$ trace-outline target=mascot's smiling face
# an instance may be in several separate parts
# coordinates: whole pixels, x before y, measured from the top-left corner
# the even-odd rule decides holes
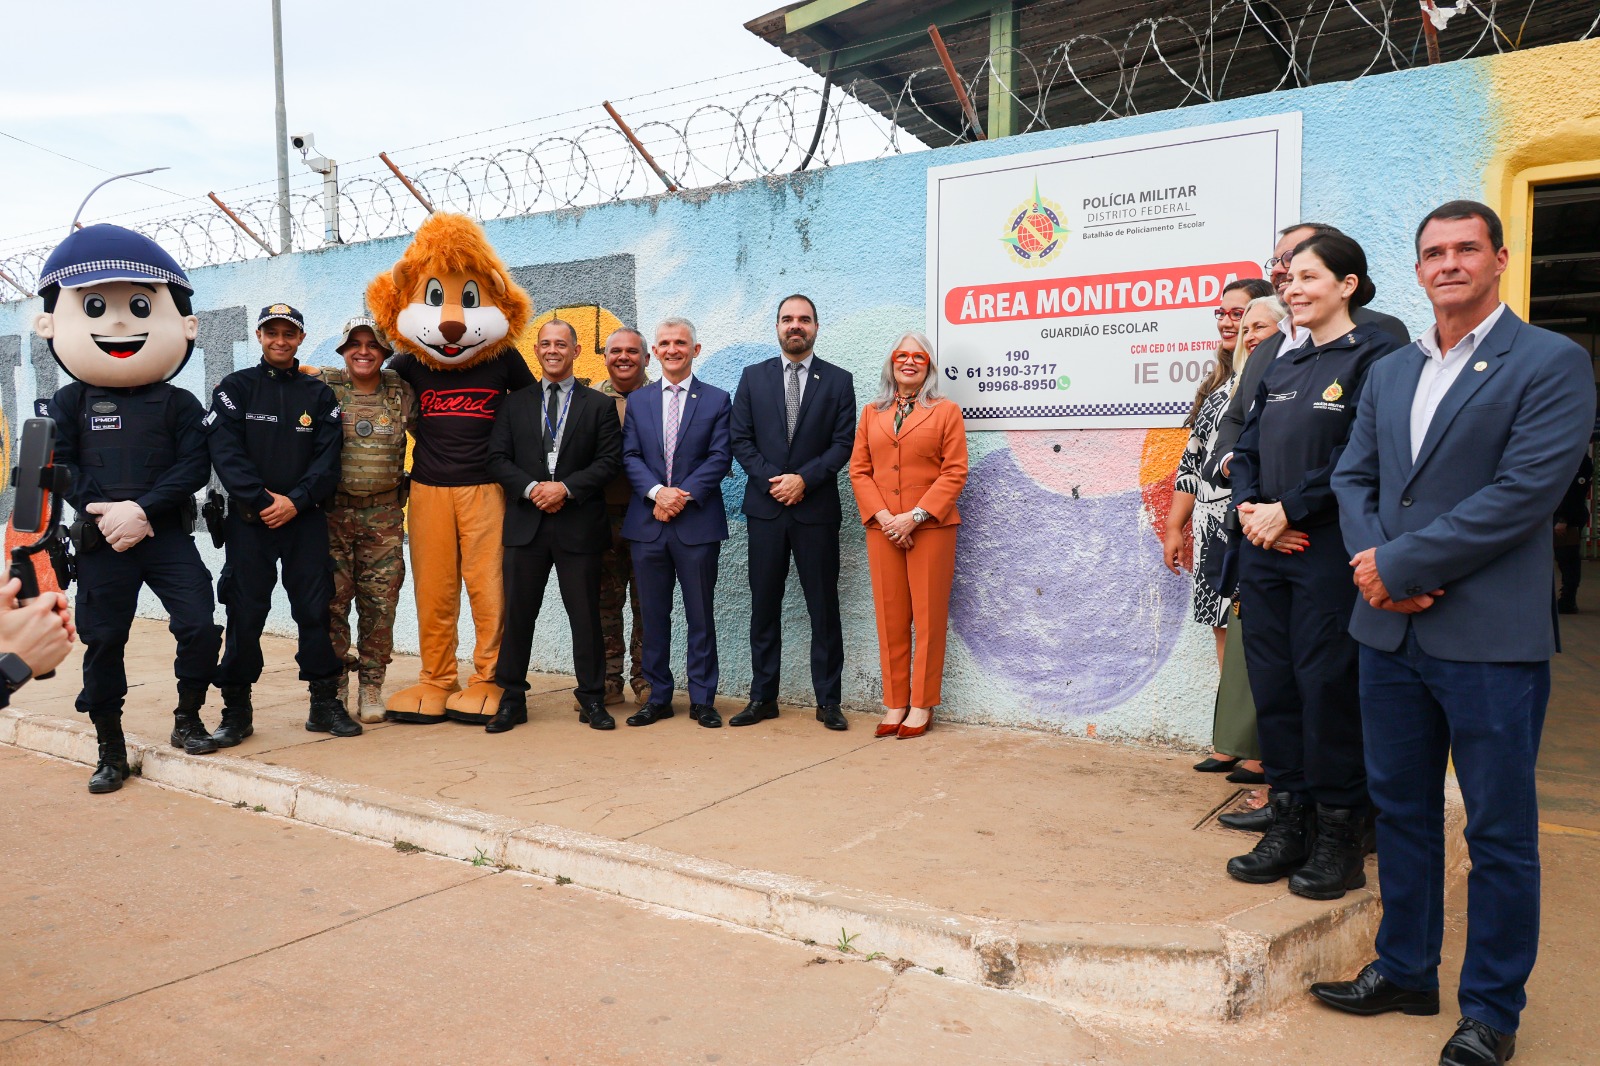
[[[434,214],[421,224],[411,245],[390,271],[375,278],[367,289],[367,306],[379,325],[398,347],[439,369],[465,368],[501,353],[526,327],[532,302],[514,282],[475,221],[460,214]]]
[[[428,349],[439,363],[457,365],[471,361],[486,345],[492,346],[505,339],[510,326],[498,300],[504,293],[504,278],[492,271],[482,279],[463,273],[449,273],[417,279],[406,305],[398,317],[399,332],[416,343]],[[489,300],[485,300],[484,289],[489,289]]]

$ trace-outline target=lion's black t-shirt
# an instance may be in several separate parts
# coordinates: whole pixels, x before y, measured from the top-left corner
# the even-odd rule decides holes
[[[446,487],[486,484],[493,481],[486,469],[488,440],[499,405],[508,393],[535,383],[535,378],[518,350],[511,348],[488,360],[461,370],[436,370],[404,352],[394,357],[387,365],[414,388],[420,411],[411,475],[418,483]]]

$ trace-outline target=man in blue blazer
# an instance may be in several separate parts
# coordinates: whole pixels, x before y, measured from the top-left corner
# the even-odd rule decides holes
[[[844,654],[838,590],[841,512],[836,474],[849,461],[855,438],[855,394],[850,373],[813,355],[819,324],[814,302],[798,293],[779,302],[776,328],[782,355],[745,368],[734,396],[731,424],[732,452],[749,477],[741,510],[747,518],[751,616],[752,689],[748,706],[729,720],[730,726],[743,726],[778,717],[777,697],[781,656],[781,613],[792,553],[811,623],[811,674],[819,721],[832,731],[849,728],[840,708]]]
[[[640,388],[630,399],[623,431],[623,465],[632,493],[621,534],[630,543],[644,626],[643,671],[651,690],[650,702],[625,721],[630,726],[644,726],[673,716],[674,679],[670,669],[674,583],[681,587],[688,632],[687,668],[691,718],[712,729],[723,724],[714,704],[719,678],[713,603],[720,545],[729,535],[720,482],[731,470],[729,394],[692,376],[692,362],[700,350],[693,324],[684,318],[668,318],[658,326],[653,350],[664,374],[660,381]]]
[[[1434,309],[1437,323],[1412,344],[1383,359],[1370,372],[1348,445],[1332,479],[1359,597],[1349,629],[1360,648],[1360,686],[1369,788],[1377,809],[1383,914],[1375,960],[1353,980],[1311,986],[1321,1001],[1352,1013],[1437,1014],[1444,876],[1443,783],[1452,756],[1468,814],[1466,834],[1471,860],[1467,941],[1458,996],[1462,1019],[1439,1060],[1446,1066],[1502,1063],[1510,1058],[1537,946],[1540,883],[1534,770],[1550,686],[1549,658],[1557,646],[1549,524],[1588,443],[1596,407],[1590,356],[1570,340],[1522,322],[1498,300],[1499,279],[1508,264],[1500,221],[1490,208],[1472,201],[1452,201],[1430,212],[1417,231],[1417,275]]]

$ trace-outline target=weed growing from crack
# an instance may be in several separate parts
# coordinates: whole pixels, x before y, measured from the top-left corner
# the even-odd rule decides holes
[[[401,840],[396,840],[392,845],[394,850],[403,854],[421,853],[424,849],[419,846],[407,841]]]
[[[268,809],[263,805],[257,804],[252,809],[253,811],[259,813],[265,812]]]
[[[246,802],[241,799],[232,805],[234,809],[242,809],[248,806]]]
[[[475,867],[481,867],[492,863],[485,851],[481,848],[475,848],[476,854],[471,861],[471,865]]]
[[[571,884],[572,880],[571,878],[559,875],[555,878],[555,882],[558,886]]]
[[[861,934],[853,934],[847,933],[845,929],[841,926],[841,935],[839,941],[835,946],[838,951],[842,953],[854,953],[856,950],[853,945],[853,941]]]

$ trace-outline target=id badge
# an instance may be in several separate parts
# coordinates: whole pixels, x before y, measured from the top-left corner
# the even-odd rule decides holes
[[[547,470],[553,478],[558,458],[558,450],[552,450],[547,452],[546,456],[547,460]]]

